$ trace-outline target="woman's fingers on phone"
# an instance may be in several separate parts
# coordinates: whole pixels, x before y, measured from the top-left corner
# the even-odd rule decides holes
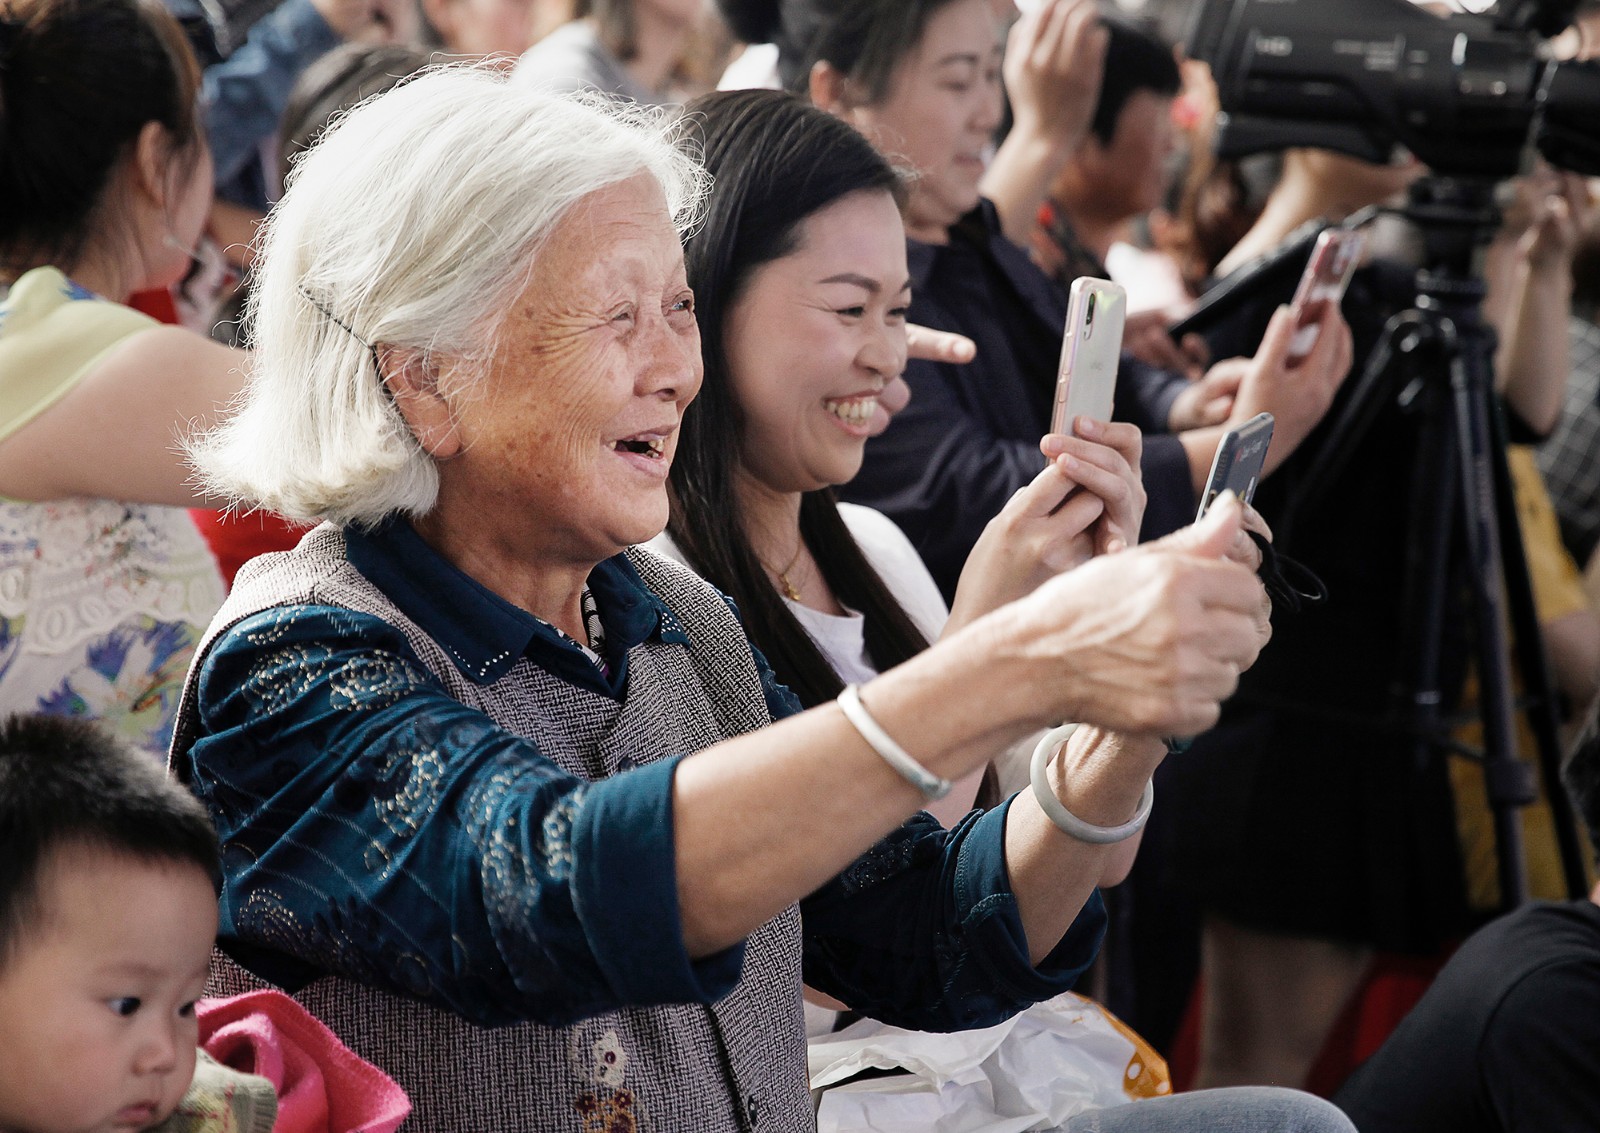
[[[1102,554],[1136,544],[1147,499],[1136,465],[1130,465],[1120,452],[1105,446],[1087,446],[1064,454],[1056,460],[1063,474],[1102,501],[1105,509],[1097,545]]]
[[[1076,438],[1108,447],[1119,453],[1130,466],[1138,469],[1142,456],[1142,432],[1137,426],[1124,422],[1102,422],[1089,417],[1080,416],[1073,421],[1074,434]],[[1059,448],[1060,452],[1070,451],[1070,445]]]
[[[1058,461],[1052,460],[1031,482],[1015,492],[1002,510],[1002,514],[1010,513],[1018,518],[1043,518],[1055,514],[1078,488],[1078,484],[1060,467]]]

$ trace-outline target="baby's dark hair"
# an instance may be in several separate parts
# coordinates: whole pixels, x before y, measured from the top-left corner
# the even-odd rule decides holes
[[[40,917],[40,877],[52,854],[65,847],[82,846],[153,862],[194,864],[216,883],[220,882],[218,840],[202,804],[169,777],[155,759],[122,743],[95,723],[67,718],[19,715],[0,720],[0,968]]]

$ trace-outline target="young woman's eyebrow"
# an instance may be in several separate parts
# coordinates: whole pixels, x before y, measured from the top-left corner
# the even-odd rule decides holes
[[[843,272],[820,280],[818,284],[844,284],[857,286],[875,295],[883,289],[878,281],[857,273],[849,272]],[[910,290],[911,282],[909,277],[903,285],[899,288],[897,293]]]

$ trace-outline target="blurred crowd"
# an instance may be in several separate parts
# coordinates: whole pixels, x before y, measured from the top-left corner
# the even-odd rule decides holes
[[[0,1130],[291,1128],[308,1110],[262,1049],[318,1063],[329,1099],[303,1129],[852,1129],[846,1097],[880,1129],[1573,1130],[1600,1128],[1600,912],[1590,853],[1563,869],[1560,835],[1600,831],[1600,229],[1592,181],[1536,160],[1498,186],[1474,256],[1495,376],[1481,406],[1490,424],[1512,607],[1517,751],[1537,787],[1517,856],[1498,853],[1483,661],[1500,646],[1473,604],[1476,559],[1458,488],[1458,372],[1405,339],[1437,263],[1406,203],[1439,178],[1401,146],[1385,164],[1313,147],[1217,158],[1218,89],[1179,43],[1188,3],[967,0],[0,0],[0,713],[0,917]],[[878,1074],[834,1085],[829,1044],[895,1036],[885,1067],[925,1075],[951,1032],[982,1034],[1042,1005],[1111,1018],[1155,1076],[1111,1074],[1115,1102],[1068,1115],[1019,1108],[1053,1076],[1003,1053],[996,1087],[965,1093],[934,1072],[914,1108]],[[1128,300],[1112,418],[1051,424],[1074,281],[1113,281]],[[1199,508],[1219,443],[1264,412],[1274,429],[1255,498]],[[1319,231],[1365,234],[1342,300],[1308,314],[1295,289]],[[242,1064],[219,1003],[267,994],[260,1027]],[[1560,724],[1566,786],[1538,766],[1542,720]],[[1551,51],[1600,54],[1587,6]],[[1526,875],[1534,902],[1508,911],[1500,869]],[[97,1099],[77,1096],[73,1061],[94,1066]]]

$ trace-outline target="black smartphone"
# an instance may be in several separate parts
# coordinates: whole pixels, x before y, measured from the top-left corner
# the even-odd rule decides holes
[[[1202,517],[1220,494],[1231,489],[1243,503],[1250,503],[1260,479],[1273,432],[1274,420],[1272,414],[1263,412],[1237,428],[1226,433],[1219,443],[1201,499],[1197,520]]]

